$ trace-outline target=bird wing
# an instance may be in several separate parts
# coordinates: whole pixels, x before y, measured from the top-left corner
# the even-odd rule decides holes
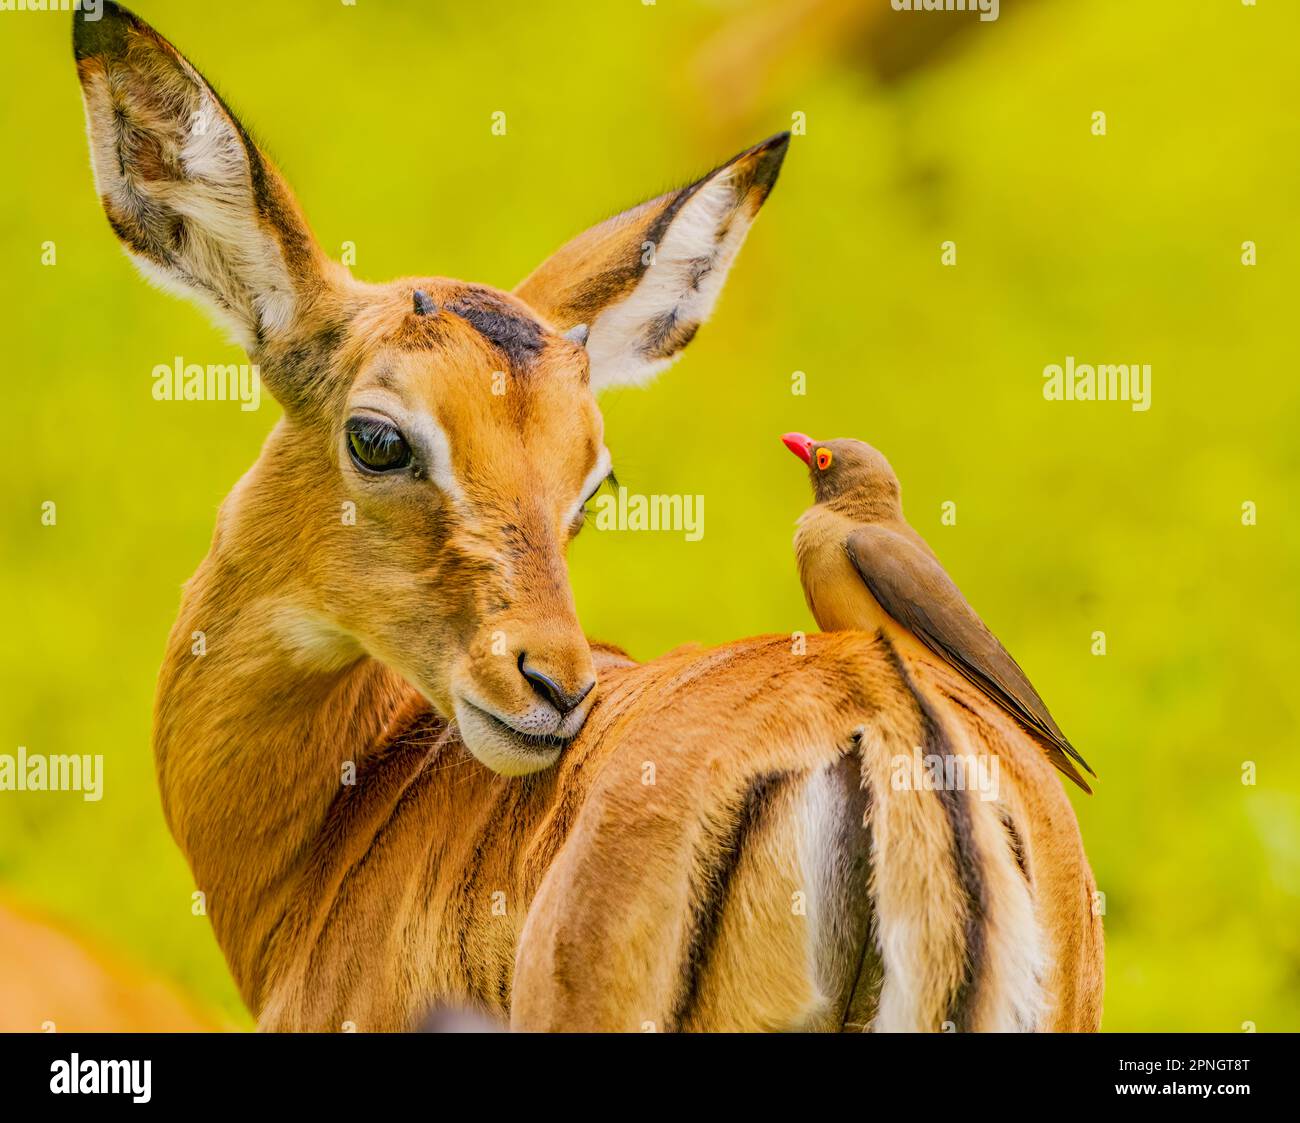
[[[844,544],[853,566],[884,611],[1045,742],[1052,763],[1087,792],[1092,792],[1071,761],[1096,775],[1066,738],[1023,671],[971,607],[939,562],[903,535],[883,526],[873,525],[854,530]]]

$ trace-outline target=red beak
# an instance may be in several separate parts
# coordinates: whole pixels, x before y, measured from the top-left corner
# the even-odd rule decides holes
[[[783,434],[782,440],[787,448],[811,467],[814,447],[816,442],[810,437],[804,434],[796,432]]]

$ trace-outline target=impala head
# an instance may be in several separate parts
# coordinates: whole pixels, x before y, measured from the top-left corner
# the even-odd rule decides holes
[[[501,773],[525,773],[548,766],[581,727],[595,695],[592,659],[575,613],[564,557],[587,500],[612,468],[594,392],[608,385],[644,382],[673,361],[713,308],[725,276],[780,168],[788,138],[780,135],[741,154],[698,182],[640,205],[581,234],[545,261],[511,293],[434,276],[363,285],[321,252],[287,186],[198,70],[142,20],[106,1],[99,22],[74,14],[74,48],[83,89],[97,190],[114,231],[146,276],[205,303],[245,346],[285,413],[255,466],[224,506],[214,548],[229,579],[254,586],[295,659],[337,669],[368,654],[399,671],[448,718],[455,717],[470,751]]]

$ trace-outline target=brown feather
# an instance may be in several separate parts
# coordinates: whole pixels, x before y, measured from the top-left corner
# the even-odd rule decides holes
[[[1095,774],[1066,738],[1024,672],[975,612],[939,562],[900,534],[882,525],[867,525],[852,533],[844,544],[849,559],[883,610],[1030,730],[1041,740],[1053,765],[1088,793],[1092,791],[1072,762]]]

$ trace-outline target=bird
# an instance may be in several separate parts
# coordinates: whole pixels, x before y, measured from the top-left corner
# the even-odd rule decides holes
[[[816,502],[799,519],[794,548],[808,606],[822,630],[881,630],[897,646],[909,649],[914,642],[952,667],[984,695],[1016,719],[1039,742],[1053,766],[1091,795],[1091,789],[1076,765],[1095,777],[1095,773],[1069,742],[1023,671],[964,597],[928,544],[904,518],[899,480],[884,455],[866,442],[848,439],[816,441],[801,432],[783,434],[784,445],[807,464]]]

